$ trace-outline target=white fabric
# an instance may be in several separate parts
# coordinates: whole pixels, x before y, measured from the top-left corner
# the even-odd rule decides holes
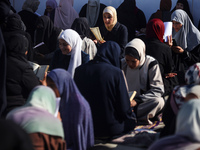
[[[100,0],[88,0],[87,8],[86,17],[88,21],[88,23],[90,27],[94,27],[98,19],[99,14],[100,10]]]
[[[176,130],[176,134],[179,135],[186,137],[192,141],[193,142],[200,142],[200,116],[200,100],[198,99],[194,99],[185,103],[180,110],[177,117]]]
[[[86,37],[83,39],[82,47],[82,51],[83,51],[88,54],[89,54],[90,60],[92,60],[96,54],[97,52],[97,48],[94,42],[90,39]]]
[[[70,53],[67,55],[71,55],[69,66],[67,71],[72,75],[72,79],[74,76],[74,72],[76,68],[77,67],[82,64],[81,50],[82,44],[82,40],[77,32],[71,29],[67,29],[65,30],[60,34],[59,39],[63,39],[64,40],[70,45],[72,49]]]
[[[72,24],[75,19],[79,17],[77,13],[73,7],[73,1],[69,2],[71,1],[65,0],[60,0],[59,6],[57,7],[55,11],[54,26],[60,28],[64,30],[66,29],[70,29]]]
[[[193,24],[186,12],[180,9],[178,9],[173,12],[171,16],[171,20],[181,23],[182,25],[181,29],[176,33],[174,29],[173,30],[173,36],[172,36],[175,40],[178,46],[180,46],[185,50],[190,51],[194,49],[199,43],[200,45],[200,33],[199,31]]]
[[[190,88],[187,94],[191,94],[190,93],[195,95],[195,97],[196,95],[199,100],[200,98],[200,85],[194,85],[194,86]]]

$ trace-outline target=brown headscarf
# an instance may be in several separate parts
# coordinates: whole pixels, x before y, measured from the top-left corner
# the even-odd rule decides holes
[[[171,10],[172,2],[171,0],[161,0],[160,3],[160,10],[157,10],[157,11],[154,16],[154,18],[158,18],[162,20],[162,11],[170,11]]]

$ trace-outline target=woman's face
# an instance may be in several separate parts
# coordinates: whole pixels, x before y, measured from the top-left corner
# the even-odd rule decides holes
[[[104,13],[103,15],[103,19],[105,26],[107,26],[112,25],[112,24],[114,21],[114,19],[112,15],[108,13]]]
[[[139,65],[140,61],[132,56],[128,55],[125,55],[125,59],[128,66],[132,69],[136,69]]]
[[[52,13],[50,12],[54,9],[50,6],[46,6],[46,10],[48,13]]]
[[[47,75],[46,83],[47,81],[47,86],[51,88],[54,92],[56,96],[56,97],[60,97],[60,94],[56,85],[53,80],[49,77]]]
[[[177,3],[176,5],[176,9],[182,9],[183,10],[184,9],[184,5],[181,3]]]
[[[182,25],[182,24],[176,21],[172,21],[174,30],[177,32],[181,29]]]
[[[63,55],[66,55],[70,53],[72,49],[70,45],[64,40],[63,39],[59,39],[59,47],[62,52]]]

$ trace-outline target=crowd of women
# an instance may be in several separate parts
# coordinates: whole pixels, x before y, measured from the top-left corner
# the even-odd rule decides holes
[[[200,120],[199,116],[200,110],[200,85],[200,32],[194,25],[187,0],[178,0],[174,9],[170,12],[172,4],[171,0],[160,0],[160,9],[153,13],[147,23],[143,11],[136,6],[135,0],[126,0],[117,8],[100,3],[100,0],[89,0],[82,8],[79,14],[73,9],[73,0],[60,0],[59,6],[55,0],[47,0],[44,15],[40,16],[35,13],[40,3],[40,0],[25,0],[21,11],[17,13],[8,0],[1,0],[0,5],[0,21],[1,25],[0,36],[0,66],[1,70],[0,79],[0,115],[2,119],[0,123],[1,138],[0,145],[1,149],[8,149],[63,150],[67,149],[78,150],[85,150],[93,147],[96,140],[102,140],[106,142],[131,132],[138,125],[151,125],[162,117],[165,127],[161,130],[159,139],[151,145],[148,149],[200,149]],[[42,81],[37,78],[29,61],[42,65],[50,65],[49,70]],[[163,39],[165,30],[164,21],[172,22],[172,35],[167,37],[167,42]],[[91,27],[98,27],[104,40],[98,41],[90,30]],[[45,50],[35,49],[41,42],[46,46]],[[130,99],[130,93],[136,93],[135,97]]]

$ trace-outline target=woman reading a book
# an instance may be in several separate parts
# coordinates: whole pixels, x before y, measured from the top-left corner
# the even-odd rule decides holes
[[[75,68],[79,66],[84,63],[88,62],[89,60],[89,55],[82,51],[81,48],[82,44],[82,40],[77,32],[71,29],[66,29],[60,34],[59,39],[59,47],[60,49],[55,52],[50,66],[50,70],[52,70],[56,68],[62,68],[68,71],[72,76],[73,78],[74,74]]]
[[[117,21],[117,15],[115,7],[109,6],[105,8],[103,12],[103,17],[104,25],[99,27],[101,35],[102,36],[104,40],[98,42],[103,43],[107,41],[114,41],[118,43],[121,49],[121,52],[120,57],[122,58],[124,55],[124,50],[126,43],[127,45],[128,39],[128,32],[127,27],[121,24]]]
[[[137,93],[133,101],[135,101],[137,105],[134,107],[134,111],[136,114],[138,121],[139,124],[152,124],[152,121],[150,119],[154,118],[161,111],[164,106],[164,100],[162,96],[164,93],[164,86],[158,62],[154,58],[150,56],[145,54],[146,49],[145,45],[143,41],[137,38],[135,38],[126,45],[125,52],[125,59],[122,59],[122,68],[125,74],[129,90],[130,91],[136,91]]]

